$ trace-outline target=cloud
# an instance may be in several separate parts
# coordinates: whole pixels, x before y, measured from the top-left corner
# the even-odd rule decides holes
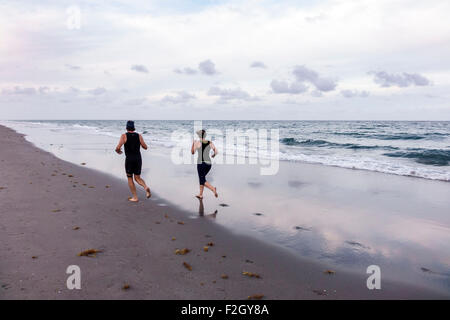
[[[294,82],[290,84],[286,81],[284,81],[272,80],[271,85],[272,91],[275,93],[279,94],[283,93],[294,94],[298,94],[306,92],[309,88],[304,84],[300,82]]]
[[[320,14],[315,16],[311,16],[305,17],[305,21],[309,22],[310,23],[314,23],[319,22],[326,19],[326,16],[322,13]]]
[[[374,75],[374,82],[380,85],[380,87],[392,87],[390,86],[406,87],[414,85],[417,86],[426,86],[431,85],[431,82],[425,77],[419,74],[415,73],[412,74],[404,72],[400,74],[390,74],[384,71],[380,71],[376,72],[372,71],[368,73]]]
[[[143,73],[147,73],[149,72],[147,68],[143,65],[133,65],[132,67],[131,65],[131,70],[135,70],[134,71]]]
[[[182,103],[186,103],[193,99],[196,99],[196,96],[185,91],[179,91],[174,95],[166,95],[161,101],[161,102],[166,103],[177,104]]]
[[[322,77],[315,71],[304,66],[296,66],[292,72],[296,78],[298,82],[308,82],[312,84],[318,91],[325,92],[333,91],[336,87],[338,82],[333,79]]]
[[[310,84],[315,90],[311,92],[311,95],[315,97],[321,97],[323,92],[327,92],[335,90],[337,85],[337,81],[333,79],[320,76],[318,72],[315,71],[304,66],[295,66],[292,73],[295,76],[295,80],[289,84],[287,81],[272,80],[271,85],[273,93],[279,93],[298,94],[303,93],[308,91],[309,87],[307,84]]]
[[[215,64],[209,59],[199,63],[198,67],[201,73],[208,75],[214,75],[218,73],[216,69],[215,68]]]
[[[219,97],[219,102],[224,102],[234,100],[256,101],[258,98],[254,96],[252,96],[247,92],[241,89],[242,88],[227,89],[223,89],[216,86],[212,86],[208,91],[207,94],[210,96],[215,96]]]
[[[41,86],[38,88],[38,92],[41,94],[45,94],[49,92],[50,90],[50,88],[46,86]]]
[[[266,69],[267,67],[263,62],[259,61],[255,61],[249,66],[252,68],[261,68]]]
[[[131,99],[124,101],[124,104],[130,106],[134,106],[141,105],[145,102],[146,102],[147,99],[145,98],[133,98],[135,99]]]
[[[323,93],[321,91],[315,90],[311,92],[311,96],[316,97],[322,97],[323,95]]]
[[[14,88],[10,89],[4,89],[2,90],[2,94],[7,95],[33,95],[37,93],[37,91],[35,88],[31,87],[27,87],[15,86]]]
[[[67,64],[65,65],[68,69],[73,70],[80,70],[83,69],[79,66]]]
[[[198,64],[198,70],[190,67],[178,68],[174,69],[174,72],[178,74],[193,75],[198,73],[199,72],[206,75],[213,75],[218,74],[218,72],[215,67],[215,65],[210,59],[203,61]]]
[[[81,90],[75,87],[70,87],[68,90],[70,93],[75,94],[75,95],[80,93],[81,91]]]
[[[183,74],[190,75],[197,74],[197,70],[196,70],[192,68],[186,67],[184,68],[178,68],[174,69],[174,72],[178,74]]]
[[[345,97],[346,98],[363,97],[367,97],[369,96],[369,92],[364,90],[363,91],[353,90],[341,90],[341,95]]]
[[[107,90],[106,89],[102,87],[100,87],[86,91],[89,93],[93,95],[101,95],[107,92]]]

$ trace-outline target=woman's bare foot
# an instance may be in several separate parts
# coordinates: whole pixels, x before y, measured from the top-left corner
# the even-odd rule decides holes
[[[149,198],[151,197],[151,192],[149,187],[147,187],[146,192],[146,197]]]
[[[203,196],[199,195],[195,195],[195,197],[201,200],[203,199]]]
[[[218,197],[217,189],[215,186],[214,190],[214,194],[217,199]]]
[[[128,197],[128,201],[133,202],[138,202],[139,201],[138,198],[134,197]]]

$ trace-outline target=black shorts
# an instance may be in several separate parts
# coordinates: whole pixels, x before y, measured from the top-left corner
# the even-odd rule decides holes
[[[211,164],[208,164],[204,162],[200,164],[197,164],[197,168],[199,179],[199,183],[200,185],[204,185],[206,181],[206,176],[210,170],[211,168]]]
[[[143,160],[139,157],[140,158],[129,158],[127,157],[125,161],[125,170],[128,177],[130,177],[134,174],[135,175],[141,175],[142,161]]]

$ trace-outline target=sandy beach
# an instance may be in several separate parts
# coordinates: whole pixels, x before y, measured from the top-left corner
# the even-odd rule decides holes
[[[305,259],[277,246],[272,246],[250,237],[235,234],[206,218],[188,219],[187,213],[172,206],[158,206],[155,201],[145,200],[142,189],[140,203],[134,204],[127,202],[129,192],[124,180],[79,165],[71,164],[35,147],[11,129],[0,126],[0,137],[2,149],[0,159],[0,299],[245,299],[253,295],[264,295],[264,299],[428,299],[449,297],[430,290],[384,280],[382,290],[367,290],[365,276],[334,269],[334,274],[326,273],[330,266]],[[78,265],[81,269],[82,290],[68,290],[66,268],[70,265]],[[89,249],[102,250],[94,257],[76,256],[82,251]],[[184,255],[176,255],[174,250],[187,248],[191,251]],[[245,276],[243,272],[257,273],[261,278]],[[183,266],[184,261],[192,267],[191,272]],[[158,192],[158,187],[154,186],[153,192]],[[210,243],[208,251],[203,250]],[[129,284],[128,290],[122,288]]]

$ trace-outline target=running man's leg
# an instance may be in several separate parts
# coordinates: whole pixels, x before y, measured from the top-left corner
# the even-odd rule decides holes
[[[147,186],[145,182],[140,176],[141,175],[134,175],[134,178],[137,183],[145,189],[147,188]]]
[[[150,189],[146,184],[144,180],[139,176],[141,175],[134,175],[134,178],[137,183],[145,189],[147,198],[150,198],[151,194]]]
[[[133,179],[132,175],[127,174],[128,180],[128,185],[132,194],[132,197],[128,200],[134,202],[138,201],[137,193],[136,192],[136,188]]]

